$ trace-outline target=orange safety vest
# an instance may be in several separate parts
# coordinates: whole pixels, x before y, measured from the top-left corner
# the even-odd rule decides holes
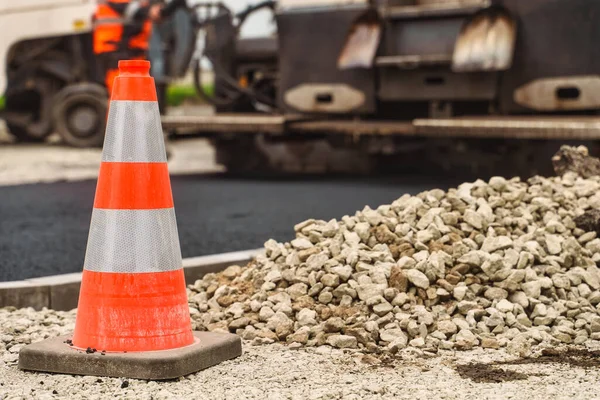
[[[123,32],[123,25],[125,21],[123,17],[109,6],[106,1],[98,0],[98,5],[94,17],[94,37],[93,39],[94,53],[98,54],[116,51],[122,38]],[[138,34],[129,39],[128,47],[134,49],[147,50],[152,30],[152,22],[148,20],[143,23],[142,31]],[[132,0],[110,0],[113,2],[127,4]]]

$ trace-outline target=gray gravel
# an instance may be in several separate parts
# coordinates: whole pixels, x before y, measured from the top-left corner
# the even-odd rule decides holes
[[[584,179],[571,172],[561,177],[547,178],[535,177],[526,181],[496,177],[463,184],[446,192],[436,189],[420,193],[416,196],[404,195],[390,204],[372,209],[368,207],[337,220],[308,220],[295,225],[296,238],[285,244],[270,240],[265,243],[265,252],[246,268],[232,267],[220,274],[209,274],[189,288],[193,321],[199,329],[232,331],[258,344],[279,341],[311,347],[327,344],[337,348],[357,348],[367,353],[395,352],[407,346],[433,351],[440,349],[505,348],[511,354],[527,356],[541,343],[578,345],[600,340],[600,270],[596,264],[600,259],[600,242],[595,231],[586,232],[575,223],[585,211],[600,207],[600,177]]]
[[[458,374],[455,367],[473,362],[488,363],[495,361],[516,359],[501,350],[441,351],[437,356],[428,356],[420,349],[404,349],[393,360],[380,363],[378,359],[350,350],[333,349],[327,346],[298,350],[279,344],[253,346],[244,341],[244,356],[180,379],[167,382],[150,382],[124,379],[58,375],[21,371],[17,369],[17,351],[22,345],[45,337],[69,333],[73,328],[75,312],[66,312],[0,309],[0,322],[4,328],[0,343],[0,399],[100,399],[105,398],[128,399],[340,399],[548,399],[598,399],[597,383],[600,379],[599,370],[553,364],[502,365],[502,369],[524,374],[526,379],[497,383],[477,383]]]

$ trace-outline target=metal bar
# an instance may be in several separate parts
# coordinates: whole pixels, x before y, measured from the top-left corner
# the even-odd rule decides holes
[[[285,131],[285,125],[286,119],[283,115],[269,116],[260,116],[248,114],[240,114],[236,115],[219,115],[197,116],[162,116],[162,124],[164,129],[194,128],[195,133],[201,132],[210,133],[227,133],[231,132],[240,133],[260,133],[283,134]]]
[[[512,138],[532,139],[581,140],[600,139],[600,117],[566,117],[562,116],[548,117],[471,117],[440,119],[418,119],[411,121],[380,121],[331,119],[327,120],[312,120],[291,116],[278,115],[273,116],[229,115],[227,116],[181,117],[163,117],[163,126],[171,128],[190,128],[190,134],[209,133],[238,134],[258,134],[265,133],[281,135],[286,134],[321,134],[325,133],[350,135],[447,137]]]
[[[383,7],[381,12],[385,18],[396,19],[407,19],[431,17],[444,17],[462,15],[469,15],[474,13],[491,5],[491,0],[473,0],[470,2],[461,1],[427,4],[412,6],[401,6]]]
[[[393,66],[403,68],[410,68],[410,69],[425,65],[431,66],[436,65],[449,65],[452,61],[452,55],[442,54],[434,54],[430,55],[409,55],[383,56],[375,58],[375,64],[380,67],[387,66]]]
[[[600,117],[548,117],[544,118],[536,117],[522,117],[518,118],[502,117],[499,118],[466,118],[444,119],[418,119],[413,122],[416,134],[420,136],[447,136],[493,138],[542,139],[548,139],[565,140],[570,139],[581,140],[600,139]]]
[[[319,134],[323,133],[342,134],[356,136],[364,135],[385,136],[394,135],[411,136],[415,134],[414,127],[410,121],[402,122],[370,121],[336,120],[327,120],[323,121],[301,121],[288,124],[288,130],[293,133],[308,133]]]

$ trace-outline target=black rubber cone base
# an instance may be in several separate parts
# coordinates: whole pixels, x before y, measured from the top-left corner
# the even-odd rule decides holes
[[[73,348],[66,343],[70,336],[62,336],[49,339],[23,347],[19,352],[19,369],[35,371],[77,375],[85,375],[153,380],[173,379],[205,369],[241,355],[242,351],[241,340],[237,335],[231,334],[204,332],[193,332],[196,339],[194,344],[182,348],[170,350],[146,352],[118,353],[102,353],[100,349],[94,352],[87,352]]]

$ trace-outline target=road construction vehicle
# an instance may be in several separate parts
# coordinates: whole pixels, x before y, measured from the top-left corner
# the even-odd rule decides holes
[[[236,37],[241,19],[224,8],[199,26],[207,33],[203,56],[211,62],[215,71],[216,93],[214,98],[205,97],[215,106],[215,115],[163,117],[164,127],[181,132],[209,135],[215,144],[218,160],[232,170],[367,170],[380,161],[414,157],[418,163],[425,156],[435,163],[501,164],[528,165],[539,154],[547,147],[552,155],[562,140],[592,141],[600,137],[600,119],[594,117],[600,109],[600,51],[595,44],[600,37],[600,26],[590,17],[600,13],[600,3],[593,0],[283,0],[261,4],[272,11],[278,28],[275,37],[248,40]],[[460,149],[464,145],[478,147],[466,157]]]
[[[213,111],[163,116],[164,129],[176,136],[199,135],[209,137],[215,146],[218,161],[232,171],[286,170],[291,171],[367,171],[383,160],[410,159],[422,162],[425,154],[432,163],[504,164],[527,165],[549,142],[554,153],[558,140],[595,141],[600,135],[600,119],[596,117],[600,106],[600,51],[595,44],[600,37],[600,27],[591,17],[600,13],[600,3],[592,0],[281,0],[256,3],[242,13],[235,14],[219,3],[198,4],[189,8],[175,25],[185,27],[183,34],[175,35],[179,66],[165,76],[182,76],[192,62],[197,92],[211,104]],[[47,55],[56,53],[55,43],[77,55],[85,54],[76,43],[87,17],[81,12],[66,23],[62,31],[22,41],[4,37],[0,49],[11,47],[8,70],[7,113],[14,113],[38,103],[11,96],[11,85],[37,89],[40,105],[58,87],[63,91],[73,84],[86,90],[76,98],[92,102],[101,97],[97,85],[92,90],[87,75],[91,62],[62,62],[71,72],[60,78],[57,60]],[[95,132],[89,108],[73,106],[79,102],[72,99],[71,112],[49,111],[41,106],[15,129],[19,116],[6,119],[13,134],[42,137],[54,126],[68,143],[82,146],[84,141],[68,140],[73,132]],[[240,28],[255,11],[271,10],[277,29],[273,36],[261,38],[241,38]],[[204,93],[201,59],[211,63],[215,82],[214,94]],[[39,59],[48,59],[41,78],[30,72]],[[85,0],[65,0],[59,3],[83,8],[92,6]],[[195,52],[196,38],[201,32],[206,39],[201,53]],[[64,101],[59,93],[49,103],[53,109]],[[461,148],[476,145],[478,150],[464,157]],[[50,0],[24,0],[20,3],[59,4]],[[44,125],[45,115],[53,115],[53,125]],[[4,80],[0,79],[0,92],[4,89]],[[5,18],[0,7],[0,22]]]
[[[91,30],[91,19],[95,6],[93,2],[85,0],[52,1],[48,0],[24,0],[19,2],[5,1],[0,3],[0,22],[3,32],[0,38],[0,92],[5,97],[5,109],[1,116],[5,121],[11,134],[22,140],[42,140],[51,133],[54,127],[52,114],[62,106],[54,107],[55,96],[85,98],[88,105],[83,113],[89,115],[89,110],[95,106],[105,108],[105,104],[99,105],[106,96],[102,87],[91,83],[92,73],[89,68],[93,63],[85,63],[85,58],[92,60],[91,40],[85,40]],[[95,121],[83,117],[91,129]],[[68,100],[58,101],[62,104]]]
[[[101,146],[103,142],[108,101],[106,89],[103,82],[104,71],[98,71],[98,64],[92,49],[92,18],[96,8],[96,0],[21,0],[0,2],[0,25],[3,30],[0,40],[0,94],[4,96],[4,109],[0,115],[12,135],[22,141],[42,141],[53,132],[57,132],[67,144],[79,147]],[[154,61],[152,73],[155,78],[159,92],[159,101],[164,102],[164,90],[168,79],[182,77],[187,70],[195,43],[189,43],[195,38],[188,12],[179,9],[170,20],[155,28],[151,41],[150,58]]]

